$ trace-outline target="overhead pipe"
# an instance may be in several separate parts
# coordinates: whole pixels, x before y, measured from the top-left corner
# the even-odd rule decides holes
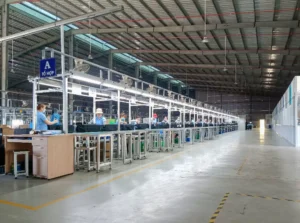
[[[0,42],[7,41],[8,41],[37,33],[50,29],[58,27],[64,25],[76,22],[81,20],[90,19],[96,17],[105,15],[118,12],[124,10],[123,6],[118,6],[109,9],[93,12],[71,18],[58,21],[44,25],[43,26],[31,29],[21,32],[7,36],[0,38]]]
[[[164,67],[175,67],[194,68],[198,68],[217,69],[223,69],[224,67],[224,65],[218,64],[220,65],[210,64],[184,64],[166,63],[146,62],[141,62],[141,65],[149,66]],[[242,68],[247,69],[264,69],[283,70],[299,70],[300,68],[300,66],[265,66],[259,65],[255,66],[242,65],[238,65],[237,68],[242,69]],[[226,65],[226,68],[229,69],[235,69],[235,65]]]
[[[76,35],[79,34],[84,34],[91,33],[89,34],[114,33],[172,33],[193,32],[204,31],[204,27],[202,23],[201,25],[192,25],[174,26],[170,26],[164,27],[166,26],[155,27],[133,28],[108,28],[104,29],[100,28],[88,29],[80,29],[72,30],[72,34]],[[264,27],[283,28],[296,28],[300,27],[299,21],[271,21],[269,22],[251,22],[241,23],[219,24],[220,23],[212,24],[207,24],[206,29],[207,31],[218,30],[230,29],[245,28],[260,28]]]
[[[205,56],[210,55],[222,55],[224,54],[224,50],[151,50],[143,49],[139,50],[123,49],[115,49],[110,51],[113,53],[119,53],[140,54],[154,53],[159,54],[170,54],[191,55],[201,55]],[[300,55],[300,51],[298,49],[284,50],[275,50],[261,49],[247,50],[242,49],[238,50],[226,50],[227,54],[270,54],[291,55]]]

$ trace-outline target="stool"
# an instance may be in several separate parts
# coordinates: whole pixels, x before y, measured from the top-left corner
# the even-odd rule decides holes
[[[25,175],[27,178],[29,175],[29,151],[14,151],[14,175],[16,180],[20,175]],[[18,171],[18,167],[16,166],[18,166],[17,159],[18,155],[25,155],[25,171]]]

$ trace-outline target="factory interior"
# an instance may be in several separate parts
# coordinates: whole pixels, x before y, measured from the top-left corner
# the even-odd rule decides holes
[[[0,0],[0,66],[1,84],[0,135],[0,223],[88,223],[92,222],[115,223],[279,223],[300,221],[300,108],[300,22],[300,0],[53,0]]]

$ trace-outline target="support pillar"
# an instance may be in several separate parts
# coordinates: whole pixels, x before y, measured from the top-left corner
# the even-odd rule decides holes
[[[70,110],[69,108],[70,116],[70,120],[69,124],[73,125],[73,117],[74,95],[72,94],[70,94],[68,99],[68,103]],[[74,37],[72,34],[68,39],[68,54],[71,56],[75,55],[74,54]],[[73,70],[74,66],[74,59],[70,57],[68,59],[68,65],[69,70]],[[71,79],[70,82],[73,82],[73,79]]]
[[[180,83],[178,86],[178,93],[181,94],[182,94],[182,88]]]
[[[135,66],[135,78],[139,78],[140,74],[140,62],[137,62]]]
[[[5,41],[1,43],[2,47],[2,61],[1,80],[2,78],[1,85],[1,91],[2,89],[1,98],[1,105],[4,107],[6,107],[6,97],[7,95],[5,91],[7,90],[7,86],[8,68],[8,46],[7,48],[8,43]],[[8,6],[5,1],[1,9],[1,11],[2,19],[1,17],[2,22],[1,26],[2,30],[2,37],[3,37],[7,36],[8,32]],[[2,113],[2,124],[6,124],[5,111],[3,108]]]
[[[9,42],[5,41],[1,43],[2,47],[2,59],[1,82],[1,89],[2,91],[1,96],[2,98],[1,103],[4,108],[6,105],[6,96],[7,96],[5,91],[7,90],[7,86],[8,68],[8,43]],[[2,19],[2,25],[1,23],[2,29],[2,37],[3,37],[7,36],[8,32],[8,6],[4,1],[4,3],[1,9]]]
[[[111,69],[113,69],[113,54],[111,50],[109,52],[109,59],[108,57],[109,67]]]
[[[109,118],[112,119],[112,111],[113,107],[112,100],[110,100],[109,103]],[[119,118],[119,117],[118,116],[118,118]]]
[[[168,90],[171,90],[171,79],[168,79]]]
[[[190,87],[186,86],[186,96],[190,97],[189,96],[189,88]]]
[[[157,85],[157,82],[158,74],[159,73],[155,72],[154,71],[153,80],[154,85]]]
[[[62,82],[63,100],[63,130],[67,135],[68,131],[68,78],[65,73],[65,44],[64,25],[61,25],[60,29],[61,41],[61,64]]]

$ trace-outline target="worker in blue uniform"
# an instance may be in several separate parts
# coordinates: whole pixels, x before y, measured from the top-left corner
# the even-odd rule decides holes
[[[106,123],[106,119],[103,115],[103,112],[101,108],[98,108],[96,111],[96,115],[95,124],[98,125],[105,125]]]
[[[50,120],[52,122],[55,120],[57,120],[57,123],[54,125],[56,125],[60,124],[60,120],[59,122],[60,118],[60,114],[59,116],[58,111],[55,107],[52,112],[52,114]]]
[[[55,120],[52,122],[47,119],[45,115],[46,107],[44,104],[39,104],[37,107],[37,111],[36,124],[36,128],[34,129],[41,131],[47,131],[48,129],[48,125],[53,125],[57,123],[59,121]]]

